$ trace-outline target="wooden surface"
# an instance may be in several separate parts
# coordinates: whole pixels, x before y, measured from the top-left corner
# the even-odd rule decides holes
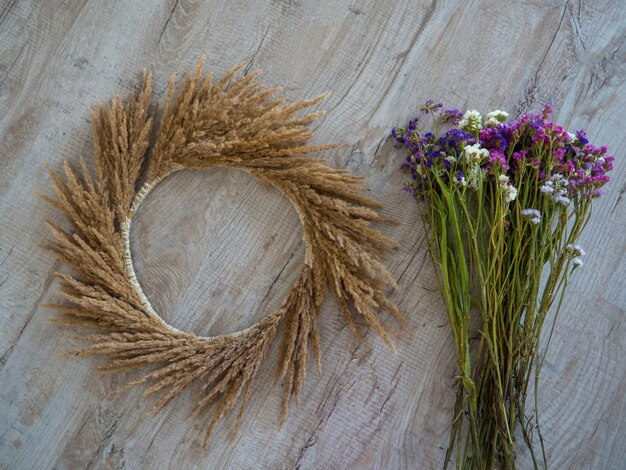
[[[463,108],[537,110],[545,101],[555,105],[558,120],[573,130],[586,127],[593,142],[608,144],[618,157],[606,197],[598,202],[582,243],[589,255],[572,283],[544,371],[540,401],[547,444],[553,469],[626,469],[626,377],[625,364],[626,256],[625,111],[626,7],[623,0],[533,1],[292,1],[65,1],[5,0],[0,13],[0,469],[81,468],[438,468],[442,464],[453,398],[454,352],[414,202],[401,189],[400,156],[386,139],[390,126],[407,120],[429,96]],[[91,135],[86,108],[100,99],[131,92],[145,66],[154,70],[156,94],[161,98],[170,74],[194,64],[202,53],[217,76],[239,61],[262,69],[264,83],[285,86],[284,95],[293,100],[333,91],[324,106],[329,112],[317,126],[316,143],[340,142],[345,146],[328,155],[331,164],[365,175],[375,197],[385,202],[384,213],[401,221],[399,226],[382,228],[402,245],[386,262],[401,286],[394,298],[410,318],[411,329],[398,339],[395,355],[373,334],[355,340],[330,301],[321,315],[322,375],[311,366],[299,409],[293,407],[283,428],[277,425],[281,384],[273,385],[276,346],[261,373],[239,434],[230,439],[231,419],[224,420],[204,457],[200,449],[202,422],[185,421],[189,396],[156,415],[149,414],[140,389],[117,393],[118,386],[133,375],[102,375],[93,368],[99,360],[60,356],[64,350],[80,345],[75,332],[49,323],[54,314],[38,306],[52,299],[57,284],[52,274],[61,267],[40,247],[47,237],[43,222],[60,216],[33,193],[50,187],[44,164],[59,168],[62,160],[91,155]],[[280,193],[267,192],[244,173],[217,171],[179,173],[163,182],[142,205],[130,235],[138,278],[156,309],[174,326],[202,334],[226,333],[246,327],[280,303],[304,258],[297,215]],[[530,468],[527,455],[520,456],[520,468]]]

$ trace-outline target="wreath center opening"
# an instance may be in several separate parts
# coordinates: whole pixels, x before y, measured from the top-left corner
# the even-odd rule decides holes
[[[241,170],[214,168],[207,170],[185,169],[170,175],[153,188],[142,202],[132,220],[130,228],[130,257],[139,285],[153,309],[168,325],[182,331],[192,331],[198,335],[216,336],[243,330],[260,321],[279,307],[300,271],[305,251],[300,220],[294,207],[282,193],[274,188],[260,185],[253,176]]]

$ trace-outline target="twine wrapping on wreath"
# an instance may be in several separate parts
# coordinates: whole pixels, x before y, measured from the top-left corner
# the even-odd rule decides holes
[[[241,402],[235,432],[252,390],[252,383],[275,336],[279,323],[284,320],[283,341],[277,377],[284,382],[281,418],[285,419],[292,396],[299,405],[299,395],[305,379],[310,343],[320,371],[320,351],[317,318],[328,291],[333,291],[340,311],[355,334],[361,336],[354,318],[359,317],[391,346],[390,330],[376,313],[384,309],[403,325],[405,321],[395,304],[383,292],[396,283],[380,261],[383,254],[396,243],[370,226],[370,222],[390,222],[375,211],[381,204],[363,195],[362,177],[323,165],[324,160],[305,155],[330,149],[335,145],[310,146],[306,143],[314,136],[308,125],[322,113],[314,112],[298,117],[298,112],[319,103],[325,96],[289,104],[271,97],[279,90],[256,83],[257,72],[238,77],[235,67],[214,85],[211,74],[204,75],[202,58],[194,73],[188,72],[177,94],[175,76],[170,81],[164,108],[158,123],[156,106],[151,106],[151,74],[145,71],[141,91],[124,102],[119,97],[90,111],[94,129],[95,171],[91,171],[82,158],[77,169],[65,161],[63,174],[50,170],[55,197],[42,196],[65,213],[72,225],[70,232],[51,222],[47,223],[54,239],[50,246],[58,258],[76,271],[76,276],[59,273],[61,302],[49,305],[61,314],[57,322],[99,330],[81,338],[91,344],[72,353],[80,355],[105,355],[108,359],[98,368],[108,371],[140,369],[144,375],[127,386],[146,384],[144,394],[157,396],[153,408],[159,410],[194,383],[197,387],[197,400],[190,414],[211,415],[205,434],[204,447],[219,420]],[[207,169],[216,167],[239,169],[278,189],[294,206],[302,223],[306,252],[304,266],[282,305],[273,313],[245,330],[219,336],[203,337],[171,327],[155,312],[138,282],[131,259],[129,236],[131,221],[142,200],[162,179],[183,168]]]

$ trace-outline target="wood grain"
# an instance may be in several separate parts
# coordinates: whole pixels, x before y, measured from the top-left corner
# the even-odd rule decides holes
[[[626,168],[624,114],[626,107],[626,8],[621,0],[567,1],[321,1],[194,2],[187,0],[143,2],[95,0],[55,1],[6,0],[0,8],[0,468],[32,469],[55,468],[438,468],[442,465],[453,398],[454,353],[414,203],[400,188],[399,157],[387,140],[388,128],[412,115],[426,98],[433,97],[461,107],[506,109],[512,112],[538,109],[546,101],[556,106],[559,120],[573,130],[585,126],[594,142],[609,144],[618,157],[607,196],[598,202],[582,243],[589,254],[584,268],[572,283],[545,368],[540,400],[552,469],[626,469],[626,369],[625,365],[626,257]],[[262,68],[265,83],[285,86],[283,96],[294,100],[332,90],[325,118],[317,124],[316,143],[338,142],[344,146],[328,155],[330,163],[366,176],[373,196],[385,202],[385,213],[401,223],[383,230],[402,244],[386,262],[401,285],[395,296],[412,325],[398,340],[395,355],[373,333],[355,340],[330,301],[321,316],[322,375],[311,367],[299,410],[293,407],[283,428],[277,425],[281,384],[274,385],[275,347],[257,384],[239,435],[229,438],[232,419],[221,424],[205,457],[199,448],[202,423],[184,420],[190,404],[180,399],[158,415],[147,414],[140,390],[116,393],[124,375],[102,375],[94,370],[95,360],[60,356],[63,351],[79,344],[73,332],[48,323],[53,314],[38,305],[52,299],[56,286],[52,273],[61,268],[41,246],[47,237],[43,221],[60,217],[34,194],[49,187],[45,164],[58,169],[63,159],[91,155],[91,135],[85,107],[115,94],[127,94],[136,86],[141,68],[153,68],[157,98],[162,95],[171,71],[183,71],[204,53],[216,76],[243,60],[248,69]],[[165,180],[142,205],[130,236],[138,277],[153,304],[173,326],[203,334],[219,334],[247,327],[281,301],[303,260],[301,232],[295,212],[280,194],[262,189],[247,175],[229,171],[186,172]],[[520,455],[520,468],[531,468],[527,455]]]

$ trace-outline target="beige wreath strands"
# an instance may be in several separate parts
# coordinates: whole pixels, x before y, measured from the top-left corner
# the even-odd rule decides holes
[[[284,320],[283,347],[277,376],[284,381],[283,420],[292,396],[299,403],[299,395],[305,379],[309,356],[309,343],[320,368],[320,351],[317,318],[329,290],[333,292],[344,318],[358,336],[357,316],[391,345],[389,328],[380,320],[379,310],[389,311],[399,322],[405,322],[397,307],[383,292],[395,282],[381,263],[381,256],[395,243],[371,227],[369,222],[386,222],[375,210],[381,205],[364,195],[361,177],[322,165],[323,159],[306,156],[335,146],[308,146],[313,134],[308,125],[321,114],[315,111],[299,117],[299,112],[319,103],[324,97],[287,104],[271,97],[278,91],[255,82],[257,73],[237,77],[238,68],[230,71],[215,84],[210,74],[204,76],[202,60],[193,74],[188,73],[177,93],[175,77],[171,80],[160,121],[151,104],[151,75],[146,71],[140,92],[123,102],[119,97],[90,111],[93,123],[95,150],[95,172],[81,159],[77,168],[65,162],[63,172],[50,171],[55,197],[43,196],[66,214],[72,225],[70,232],[55,224],[48,224],[54,239],[51,246],[57,257],[76,271],[76,276],[59,273],[62,303],[50,305],[61,313],[60,323],[94,328],[99,332],[82,337],[89,345],[75,352],[81,355],[105,355],[108,360],[99,367],[108,371],[139,369],[145,375],[128,385],[146,384],[145,395],[155,396],[154,408],[159,410],[194,383],[198,394],[192,415],[210,415],[204,445],[220,419],[241,402],[237,425],[252,391],[251,385],[274,339],[280,322]],[[216,167],[244,170],[281,191],[295,207],[303,225],[306,254],[303,269],[280,309],[246,330],[215,337],[201,337],[172,328],[154,311],[138,283],[132,265],[128,240],[131,221],[141,201],[160,180],[182,168],[206,169]]]

